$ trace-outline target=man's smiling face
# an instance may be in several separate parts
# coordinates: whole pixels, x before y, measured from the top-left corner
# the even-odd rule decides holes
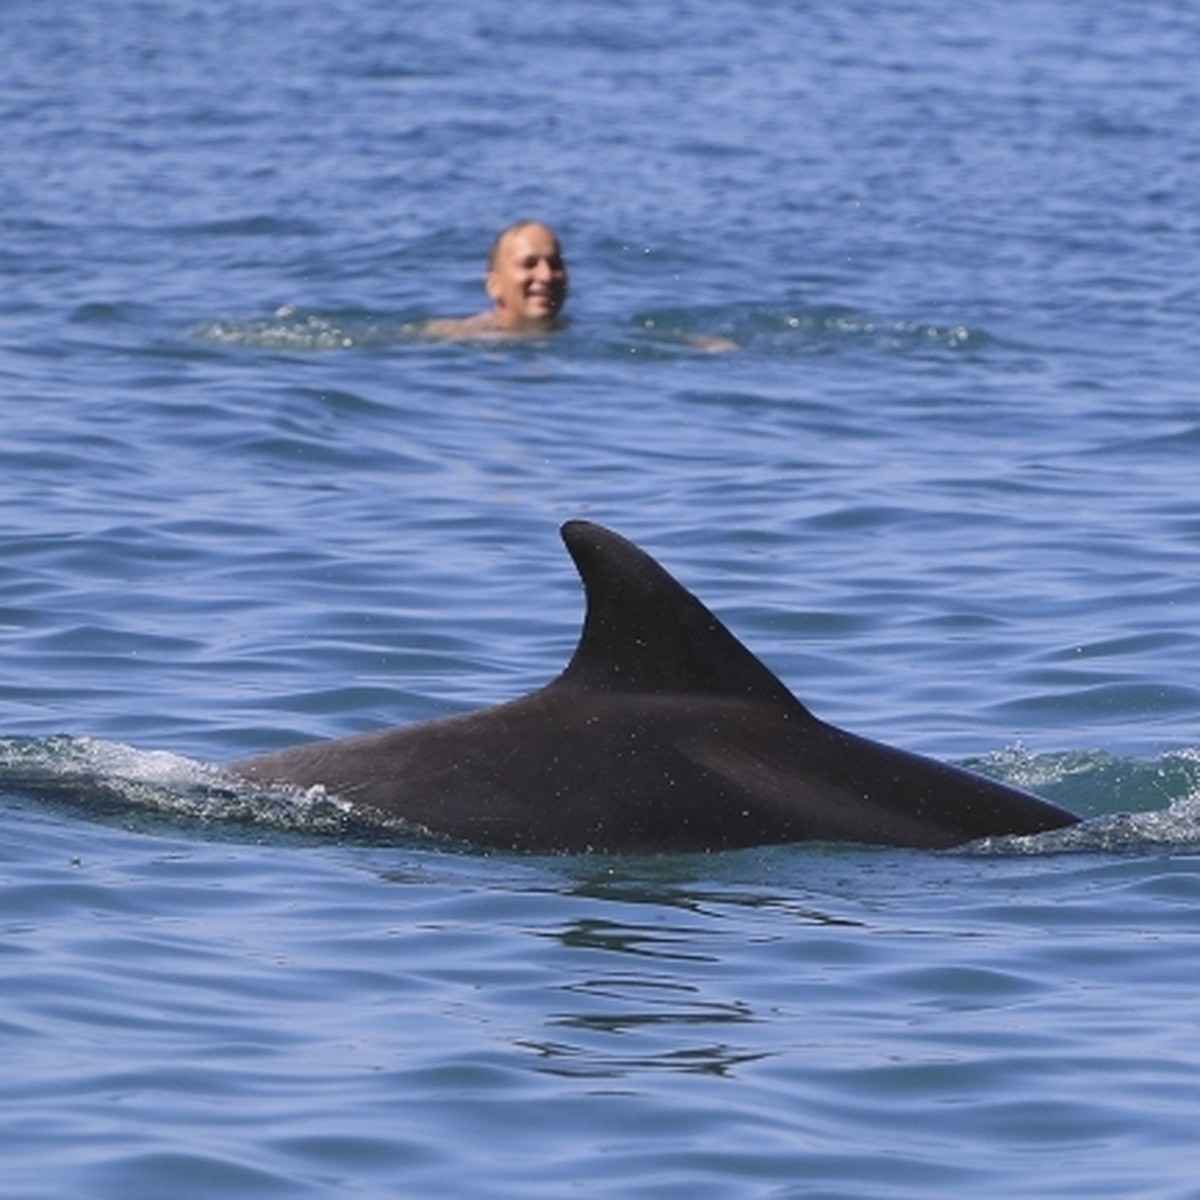
[[[486,290],[493,302],[498,323],[506,328],[554,328],[566,299],[568,283],[567,270],[557,238],[545,225],[530,223],[508,231],[497,247],[486,278]]]

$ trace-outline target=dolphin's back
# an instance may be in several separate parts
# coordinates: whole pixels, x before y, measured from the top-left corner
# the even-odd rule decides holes
[[[478,844],[547,851],[633,851],[706,850],[814,839],[940,848],[991,835],[1035,833],[1073,823],[1078,819],[1040,798],[948,765],[858,737],[819,720],[700,602],[648,555],[616,534],[590,523],[572,520],[561,531],[585,586],[586,613],[578,646],[564,671],[544,688],[506,704],[449,718],[294,748],[236,763],[232,769],[248,778],[321,786],[355,804],[398,816],[417,828]]]

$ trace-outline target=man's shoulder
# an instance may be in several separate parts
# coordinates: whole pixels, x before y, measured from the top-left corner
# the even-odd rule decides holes
[[[442,340],[461,340],[482,337],[493,336],[501,332],[501,328],[493,313],[483,312],[473,316],[462,318],[437,318],[424,322],[418,329],[426,337]]]

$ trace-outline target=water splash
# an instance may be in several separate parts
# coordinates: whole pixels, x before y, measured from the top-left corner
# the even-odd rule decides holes
[[[0,790],[59,805],[90,819],[129,822],[147,816],[209,832],[230,832],[249,826],[293,833],[375,841],[388,836],[412,837],[413,831],[402,823],[368,817],[319,787],[305,789],[251,785],[217,766],[167,752],[139,750],[126,745],[89,738],[60,735],[43,738],[0,738]]]
[[[216,320],[197,324],[191,328],[191,335],[200,340],[231,346],[300,351],[339,350],[386,345],[415,336],[415,326],[400,324],[380,324],[364,314],[355,313],[324,315],[282,305],[270,317],[239,320]]]

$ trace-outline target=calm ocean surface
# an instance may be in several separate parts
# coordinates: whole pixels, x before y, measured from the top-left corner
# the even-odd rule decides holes
[[[0,645],[0,1197],[15,1198],[565,1197],[1200,1197],[1200,409],[1196,379],[1200,320],[1200,8],[1188,0],[985,0],[981,4],[647,0],[590,4],[118,0],[6,5],[0,33]],[[821,716],[870,736],[1012,779],[1087,815],[1067,834],[943,853],[793,846],[710,856],[544,858],[461,852],[347,823],[334,807],[249,797],[223,784],[211,765],[259,750],[463,710],[528,692],[557,673],[575,645],[582,596],[556,525],[582,515],[632,536],[701,597]],[[572,269],[571,330],[544,342],[488,347],[422,343],[412,323],[481,308],[482,255],[496,229],[530,215],[560,229]],[[735,353],[699,353],[688,334],[733,338]]]

